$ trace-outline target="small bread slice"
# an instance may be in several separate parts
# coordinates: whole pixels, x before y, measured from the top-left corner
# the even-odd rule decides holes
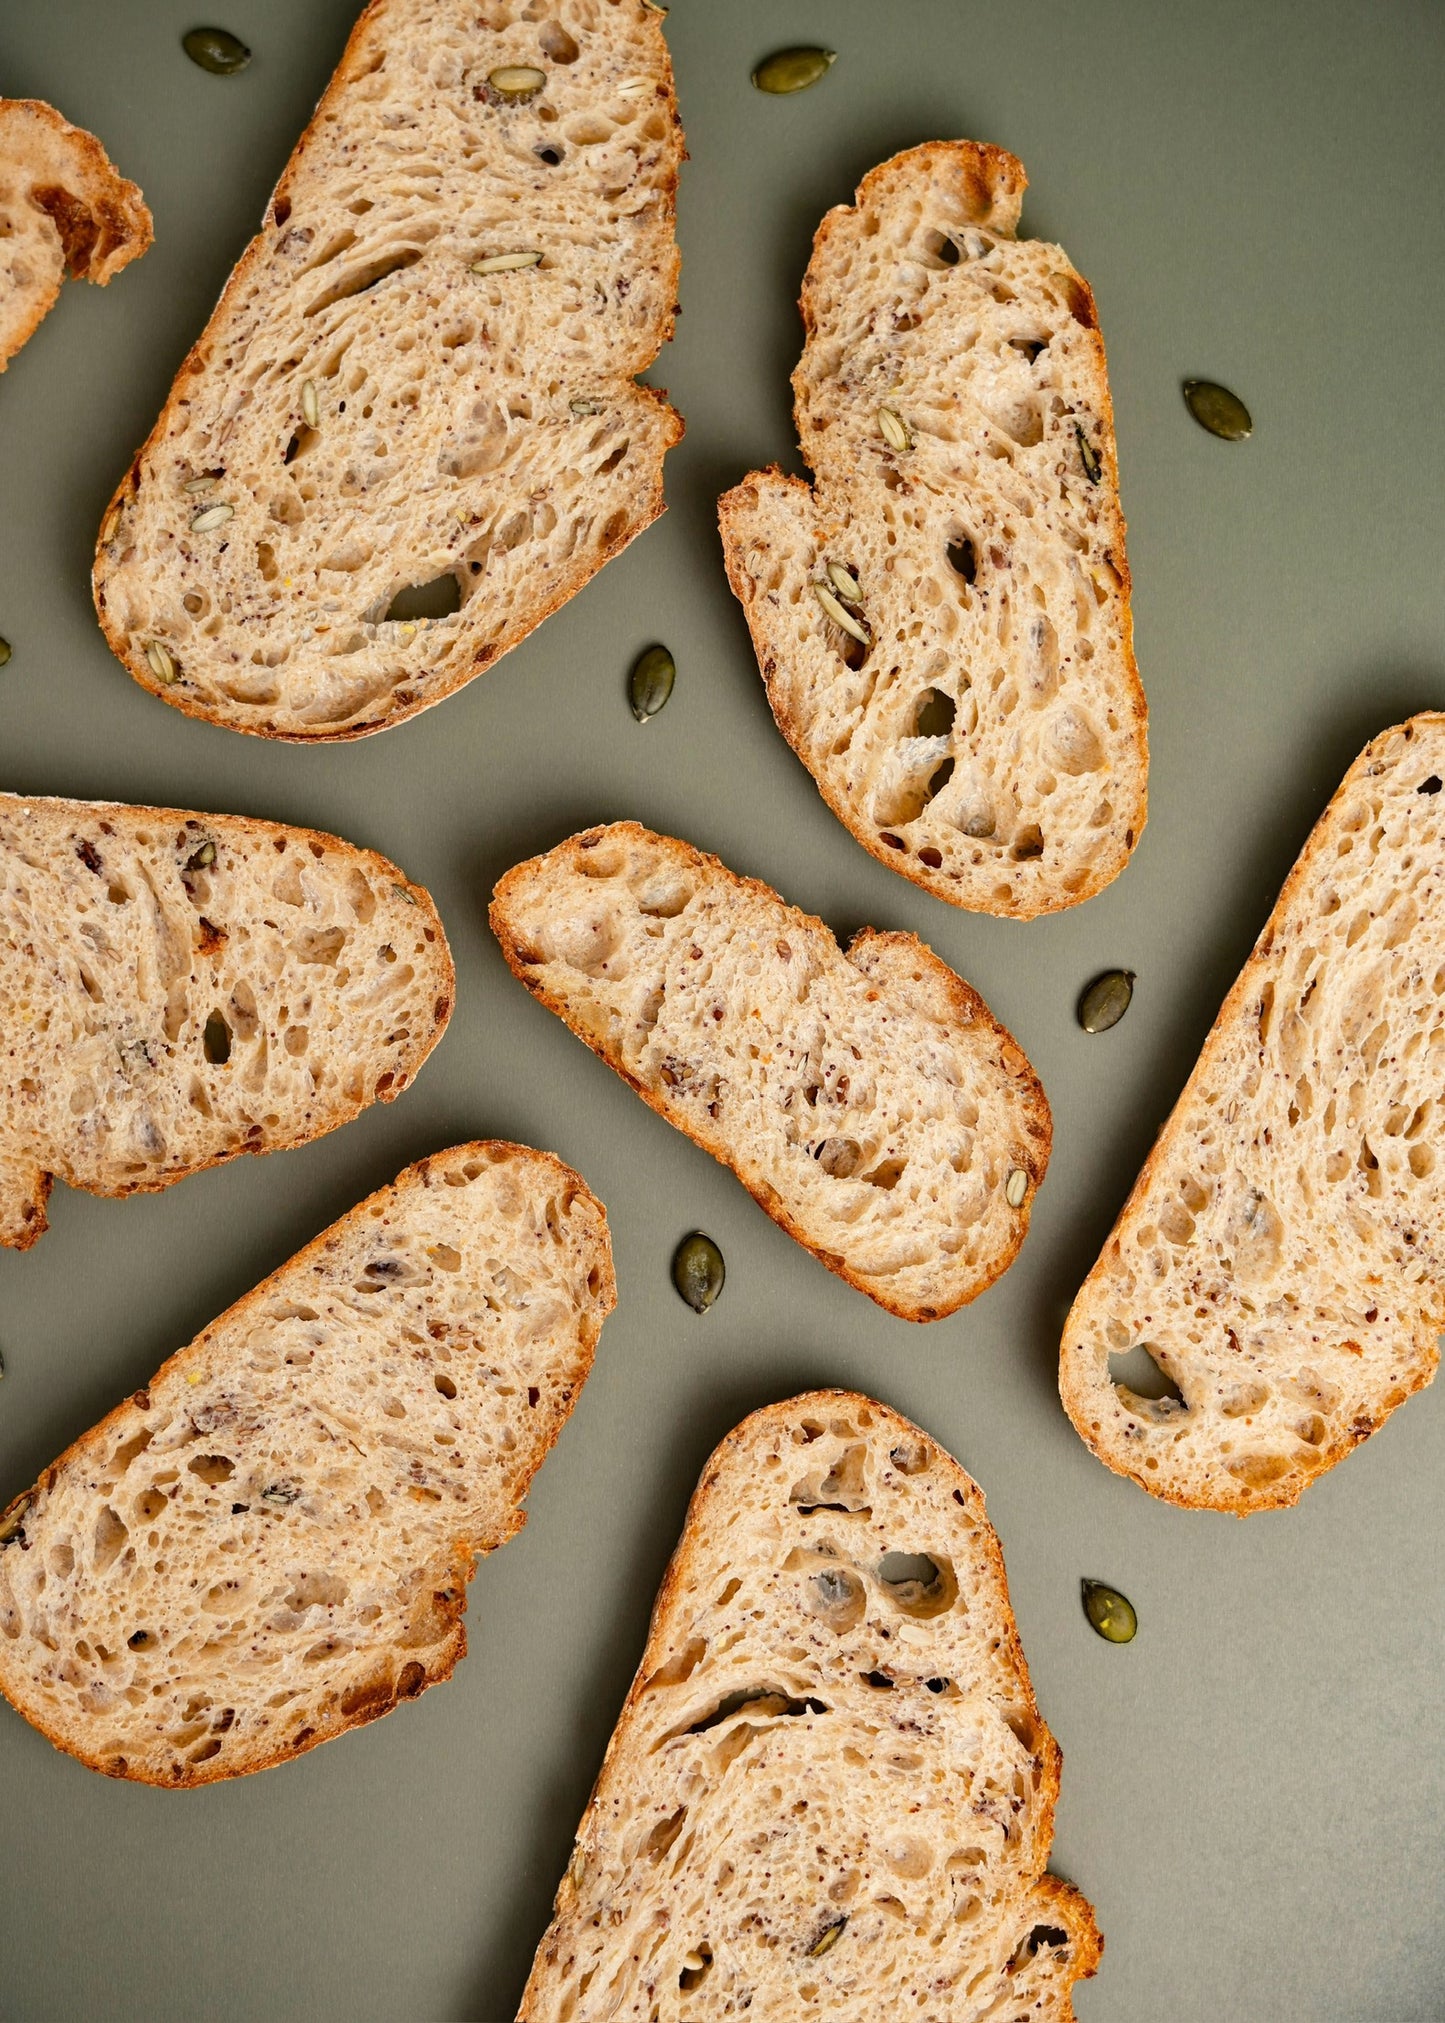
[[[842,823],[879,860],[953,905],[1025,920],[1098,893],[1122,869],[1145,826],[1147,765],[1146,707],[1135,664],[1110,392],[1092,293],[1058,246],[1014,239],[1026,177],[1014,156],[970,141],[919,146],[877,167],[819,229],[801,297],[807,344],[793,378],[799,439],[813,486],[771,470],[752,475],[720,501],[728,578],[743,605],[776,720]]]
[[[1072,1983],[1095,1972],[1102,1946],[1090,1906],[1075,1888],[1046,1873],[1061,1755],[1037,1708],[1009,1601],[1002,1556],[976,1483],[920,1429],[865,1396],[822,1390],[757,1411],[723,1442],[706,1466],[655,1607],[645,1652],[610,1743],[520,2007],[519,2023],[670,2023],[747,2015],[774,2023],[815,2015],[863,2023],[910,2015],[970,2023],[1073,2018]]]
[[[454,971],[442,925],[429,895],[383,857],[318,832],[233,816],[0,794],[0,1244],[27,1249],[44,1231],[52,1178],[103,1196],[156,1190],[230,1157],[297,1146],[348,1121],[373,1101],[392,1101],[414,1076],[444,1031],[454,999]]]
[[[517,977],[661,1114],[734,1171],[769,1215],[838,1275],[905,1320],[934,1321],[972,1300],[1008,1268],[1022,1243],[1051,1147],[1051,1119],[1044,1093],[1023,1052],[978,995],[912,934],[861,930],[844,953],[825,924],[685,843],[626,822],[582,833],[507,873],[496,887],[490,922]]]
[[[1445,1205],[1440,1072],[1445,986],[1445,715],[1428,713],[1386,732],[1363,750],[1311,835],[1065,1325],[1060,1370],[1062,1400],[1082,1437],[1108,1466],[1170,1502],[1243,1514],[1288,1505],[1434,1376],[1445,1313]],[[1173,1389],[1162,1396],[1140,1395],[1159,1390],[1145,1354]],[[1139,1372],[1109,1359],[1131,1351]]]
[[[522,1501],[584,1383],[615,1289],[605,1211],[577,1175],[552,1155],[494,1141],[464,1145],[422,1161],[351,1211],[164,1364],[150,1383],[75,1443],[0,1519],[0,1692],[59,1747],[106,1773],[169,1787],[197,1785],[266,1768],[377,1716],[448,1676],[467,1647],[462,1613],[475,1555],[503,1545],[523,1525]]]
[[[639,0],[557,0],[526,8],[464,0],[371,0],[267,211],[103,520],[93,576],[97,611],[111,646],[138,681],[180,709],[236,729],[289,740],[353,738],[401,721],[449,695],[520,641],[662,512],[662,460],[683,429],[663,394],[635,383],[672,331],[679,260],[674,234],[675,186],[683,149],[661,16]]]
[[[152,219],[138,187],[118,174],[96,137],[72,125],[43,101],[0,98],[0,372],[27,341],[56,301],[65,274],[103,285],[153,243]]]

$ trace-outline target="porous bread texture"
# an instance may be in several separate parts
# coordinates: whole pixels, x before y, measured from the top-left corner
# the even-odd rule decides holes
[[[912,934],[861,930],[844,953],[825,924],[687,844],[626,822],[588,831],[511,870],[497,885],[490,921],[515,974],[662,1115],[733,1170],[769,1215],[832,1270],[896,1315],[919,1322],[940,1318],[976,1297],[1007,1269],[1023,1240],[1051,1147],[1051,1119],[1043,1091],[1022,1051],[975,992]]]
[[[95,563],[95,603],[110,645],[140,683],[184,711],[245,731],[292,740],[356,737],[399,722],[449,695],[522,639],[662,512],[662,459],[683,428],[662,394],[634,382],[672,332],[678,267],[673,215],[682,141],[660,16],[637,0],[372,0],[204,334],[183,365],[161,417],[106,511]],[[458,601],[449,615],[387,617],[398,592],[434,584]],[[501,97],[487,80],[500,67],[539,68],[546,84],[525,102]],[[475,262],[534,250],[541,265],[479,276]],[[176,676],[159,678],[147,654],[159,642]],[[221,506],[232,510],[220,524],[193,524]]]
[[[0,1522],[0,1691],[59,1747],[109,1774],[174,1788],[264,1769],[377,1716],[448,1676],[466,1648],[463,1612],[475,1554],[494,1551],[523,1525],[522,1500],[584,1383],[615,1289],[605,1212],[577,1175],[552,1155],[494,1141],[461,1146],[418,1163],[349,1213],[164,1364],[153,1380],[70,1448]]]
[[[1072,1983],[1095,1972],[1102,1948],[1090,1905],[1074,1887],[1045,1873],[1060,1772],[1059,1751],[1037,1708],[1009,1602],[1002,1557],[977,1484],[923,1432],[883,1406],[854,1393],[820,1391],[758,1411],[723,1442],[706,1467],[655,1608],[646,1650],[611,1740],[523,1998],[518,2023],[749,2017],[785,2023],[819,2015],[851,2023],[915,2014],[967,2023],[1073,2018]]]
[[[1442,1193],[1440,1085],[1445,1038],[1445,715],[1425,713],[1366,746],[1311,835],[1068,1319],[1061,1348],[1060,1391],[1074,1425],[1102,1461],[1171,1503],[1247,1513],[1286,1505],[1378,1428],[1396,1407],[1434,1376],[1445,1309],[1445,1197]],[[1179,1393],[1151,1400],[1111,1377],[1110,1357],[1141,1346]]]
[[[55,302],[66,274],[103,285],[153,242],[152,219],[138,187],[118,174],[99,141],[42,101],[0,98],[0,372],[29,338]]]
[[[880,861],[956,906],[1023,919],[1079,903],[1121,871],[1146,822],[1146,707],[1133,656],[1128,570],[1105,357],[1091,290],[1056,245],[1014,239],[1026,176],[1014,156],[969,141],[915,147],[877,168],[820,226],[801,296],[807,343],[793,379],[797,428],[812,487],[772,469],[752,475],[720,501],[728,579],[744,608],[776,721],[844,825]],[[843,565],[862,589],[852,613],[868,640],[855,639],[819,603],[816,584],[838,596],[829,565]],[[909,447],[890,445],[879,417],[885,408],[903,426]]]
[[[394,1099],[414,1076],[444,1031],[454,999],[455,975],[443,928],[429,894],[381,856],[319,832],[233,816],[0,794],[0,1243],[26,1249],[44,1232],[52,1177],[103,1196],[159,1189],[226,1158],[295,1146],[347,1122],[373,1101]]]

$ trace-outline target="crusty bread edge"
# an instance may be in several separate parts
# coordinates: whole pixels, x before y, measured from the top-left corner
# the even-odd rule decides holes
[[[1438,1365],[1437,1327],[1427,1326],[1421,1357],[1422,1371],[1367,1429],[1324,1446],[1319,1464],[1256,1489],[1242,1484],[1229,1496],[1202,1498],[1185,1493],[1145,1471],[1130,1469],[1120,1457],[1095,1445],[1085,1427],[1090,1406],[1090,1389],[1068,1347],[1071,1336],[1084,1325],[1084,1307],[1108,1276],[1107,1259],[1140,1216],[1157,1174],[1173,1153],[1176,1122],[1197,1082],[1206,1074],[1225,1035],[1257,998],[1277,928],[1282,925],[1323,847],[1327,825],[1381,745],[1394,736],[1413,737],[1415,724],[1425,718],[1445,721],[1445,712],[1424,712],[1375,736],[1356,758],[1313,827],[1281,890],[1265,925],[1207,1035],[1196,1062],[1131,1189],[1096,1260],[1072,1304],[1061,1338],[1059,1388],[1064,1408],[1089,1449],[1114,1472],[1134,1481],[1158,1499],[1186,1509],[1213,1509],[1243,1517],[1265,1510],[1294,1506],[1305,1489],[1349,1455],[1403,1403],[1432,1380]],[[1440,1324],[1445,1327],[1445,1299],[1443,1295]]]
[[[404,1169],[396,1179],[359,1202],[209,1324],[194,1339],[167,1359],[148,1382],[183,1373],[215,1330],[252,1315],[293,1270],[319,1256],[334,1239],[348,1235],[380,1206],[383,1212],[407,1190],[429,1186],[431,1172],[452,1161],[484,1156],[491,1165],[516,1155],[541,1162],[589,1203],[600,1218],[598,1316],[595,1324],[584,1314],[577,1380],[545,1431],[547,1436],[521,1489],[520,1502],[568,1419],[590,1373],[602,1324],[616,1306],[617,1294],[606,1209],[578,1174],[555,1154],[503,1140],[471,1141],[431,1155]],[[182,1790],[250,1775],[284,1762],[392,1711],[401,1697],[414,1698],[428,1687],[448,1680],[467,1647],[465,1623],[466,1589],[476,1570],[471,1547],[463,1540],[449,1570],[450,1588],[434,1595],[440,1615],[450,1620],[446,1642],[429,1653],[421,1682],[403,1695],[383,1695],[302,1742],[259,1750],[250,1760],[234,1762],[219,1770],[204,1764],[189,1767],[184,1778],[160,1778],[129,1766],[123,1771],[65,1740],[6,1685],[0,1663],[0,1693],[57,1748],[95,1771],[168,1790]],[[148,1385],[112,1410],[46,1468],[32,1489],[19,1493],[0,1514],[0,1524],[39,1491],[48,1488],[62,1467],[104,1448],[130,1406],[149,1409]],[[504,1544],[523,1527],[527,1514],[518,1506]]]
[[[496,884],[488,919],[510,969],[538,1001],[556,1016],[672,1127],[679,1130],[731,1172],[779,1227],[844,1281],[896,1317],[919,1324],[949,1317],[989,1289],[1011,1266],[1028,1232],[1034,1195],[1046,1172],[1052,1145],[1052,1117],[1043,1088],[1022,1047],[992,1013],[981,996],[911,932],[887,934],[871,928],[860,929],[844,952],[845,957],[871,939],[908,947],[918,960],[933,965],[953,1002],[960,1023],[983,1029],[1010,1062],[1016,1057],[1022,1071],[1017,1077],[1027,1112],[1040,1126],[1036,1148],[1027,1158],[1032,1186],[991,1269],[949,1306],[912,1305],[883,1291],[881,1284],[850,1266],[839,1254],[817,1248],[801,1230],[771,1186],[752,1186],[724,1153],[668,1112],[663,1100],[629,1072],[602,1043],[573,1025],[560,998],[528,973],[529,961],[503,914],[513,886],[520,883],[553,851],[515,865]],[[766,882],[733,871],[719,859],[678,838],[660,836],[632,820],[581,831],[553,847],[557,850],[581,847],[586,839],[608,834],[634,842],[664,842],[695,868],[737,881],[763,899],[799,913]],[[803,917],[832,940],[832,931],[816,915]]]
[[[515,2023],[531,2023],[533,2002],[542,1994],[543,1952],[552,1923],[567,1914],[576,1854],[587,1847],[613,1760],[621,1747],[624,1725],[665,1656],[669,1616],[692,1574],[692,1561],[718,1479],[735,1451],[774,1425],[783,1426],[809,1410],[822,1414],[836,1408],[869,1410],[885,1420],[901,1440],[919,1438],[935,1453],[966,1516],[983,1525],[985,1554],[998,1581],[1004,1614],[1003,1643],[1036,1730],[1035,1752],[1041,1764],[1040,1839],[1051,1845],[1054,1816],[1061,1785],[1062,1751],[1039,1710],[1010,1599],[1001,1542],[987,1519],[984,1491],[940,1443],[902,1415],[866,1394],[833,1387],[800,1394],[754,1411],[720,1442],[706,1463],[688,1505],[680,1538],[658,1590],[641,1659],[619,1714],[574,1839],[574,1853],[556,1891],[552,1920],[541,1938]],[[1059,1894],[1059,1910],[1077,1936],[1079,1971],[1074,1979],[1090,1977],[1096,1970],[1104,1947],[1089,1902],[1075,1887],[1045,1872],[1033,1880],[1033,1888]]]
[[[157,823],[200,821],[222,830],[229,824],[244,832],[281,831],[303,843],[319,842],[348,853],[353,860],[363,860],[427,914],[436,931],[438,955],[443,966],[442,988],[433,1000],[433,1029],[404,1085],[340,1109],[333,1119],[279,1145],[237,1145],[172,1175],[154,1179],[140,1178],[118,1187],[87,1187],[77,1190],[112,1199],[160,1191],[241,1156],[295,1150],[347,1124],[377,1101],[393,1102],[411,1083],[443,1036],[456,1001],[456,969],[443,924],[431,894],[381,854],[330,833],[267,819],[123,803],[72,800],[64,797],[13,795],[0,789],[0,801],[11,799],[66,811],[83,810],[96,815],[140,816]],[[39,1195],[38,1214],[28,1223],[19,1241],[6,1247],[23,1251],[33,1246],[49,1227],[46,1206],[56,1176],[42,1169],[43,1193]]]
[[[296,142],[264,212],[262,224],[240,256],[202,332],[182,362],[158,419],[133,459],[102,513],[92,569],[92,594],[100,626],[113,653],[140,686],[190,717],[271,740],[305,745],[356,740],[398,726],[453,695],[494,664],[585,587],[597,570],[579,566],[568,574],[552,601],[529,623],[511,631],[504,645],[479,652],[470,663],[426,694],[372,722],[289,733],[239,721],[184,694],[180,683],[166,685],[157,680],[142,648],[109,615],[104,594],[107,565],[105,531],[113,515],[135,495],[144,458],[164,444],[175,410],[185,402],[186,383],[203,372],[216,326],[229,309],[230,299],[266,254],[269,231],[282,229],[290,208],[288,187],[295,161],[322,123],[334,96],[356,76],[367,74],[360,56],[374,17],[388,0],[370,0],[352,30],[336,68],[308,124]],[[665,512],[661,464],[631,532],[610,544],[600,569]],[[683,137],[670,54],[658,14],[646,0],[637,0],[658,38],[667,114]],[[669,417],[663,455],[684,438],[684,419],[669,406],[667,392],[631,378],[627,383]],[[673,335],[677,310],[675,300],[649,366]],[[676,297],[682,256],[673,230],[671,291]],[[675,217],[678,176],[671,174],[665,192]]]
[[[1132,829],[1134,841],[1090,869],[1079,891],[1037,900],[986,905],[963,899],[953,881],[921,864],[913,854],[890,851],[855,815],[842,794],[831,790],[807,768],[826,804],[854,837],[876,860],[950,905],[1024,921],[1075,906],[1100,892],[1122,871],[1139,842],[1147,822],[1148,706],[1133,647],[1132,578],[1127,558],[1126,531],[1118,482],[1117,434],[1104,345],[1092,288],[1059,248],[1062,259],[1080,294],[1074,312],[1093,349],[1102,393],[1098,414],[1113,447],[1114,477],[1107,490],[1111,564],[1118,571],[1124,675],[1140,761],[1140,777]],[[775,721],[798,758],[807,766],[804,732],[783,698],[762,640],[753,629],[751,600],[744,587],[741,545],[733,536],[732,522],[745,488],[767,479],[795,486],[817,507],[815,487],[773,465],[751,473],[720,497],[718,515],[728,581],[743,610]],[[868,200],[871,185],[909,156],[945,157],[992,181],[995,167],[1016,170],[1020,194],[1029,181],[1021,163],[1005,150],[989,144],[961,140],[933,142],[900,153],[872,169],[857,187],[853,205],[832,206],[818,226],[808,272],[845,216]],[[806,349],[817,337],[806,273],[800,298]],[[793,377],[796,392],[801,363]]]

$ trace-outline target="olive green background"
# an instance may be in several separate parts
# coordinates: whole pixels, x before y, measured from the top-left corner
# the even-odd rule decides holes
[[[1066,1756],[1054,1862],[1093,1898],[1108,1942],[1100,1977],[1077,1996],[1085,2023],[1404,2023],[1445,2016],[1442,1520],[1445,1386],[1424,1394],[1292,1512],[1238,1521],[1171,1510],[1103,1470],[1073,1434],[1054,1391],[1059,1324],[1311,822],[1365,738],[1445,696],[1441,623],[1444,281],[1439,96],[1445,13],[1425,0],[1197,0],[1186,10],[1147,0],[677,0],[667,25],[691,156],[681,187],[682,319],[656,370],[689,424],[668,468],[669,515],[500,666],[420,720],[355,746],[300,750],[193,723],[141,692],[112,659],[91,614],[87,566],[101,510],[227,274],[343,44],[354,0],[226,0],[218,17],[256,49],[243,76],[213,80],[183,59],[178,37],[206,15],[177,0],[7,0],[0,17],[0,92],[46,97],[97,134],[154,206],[156,247],[106,291],[73,285],[0,382],[0,628],[15,650],[0,678],[0,782],[21,791],[135,799],[309,822],[388,852],[437,895],[460,969],[452,1028],[413,1091],[306,1150],[238,1164],[123,1205],[58,1191],[38,1250],[0,1256],[0,1502],[231,1300],[408,1160],[472,1135],[507,1135],[560,1151],[608,1204],[621,1292],[589,1385],[534,1490],[526,1533],[479,1571],[470,1596],[471,1653],[447,1688],[287,1768],[187,1795],[111,1783],[77,1766],[0,1704],[0,2014],[7,2018],[507,2019],[512,2013],[695,1479],[713,1443],[752,1407],[819,1383],[866,1387],[920,1421],[979,1477],[1000,1533],[1037,1694]],[[1152,709],[1152,819],[1132,865],[1107,893],[1070,914],[1021,927],[949,910],[871,861],[832,818],[773,727],[715,536],[716,493],[762,460],[793,463],[787,380],[801,338],[794,304],[815,223],[878,160],[921,139],[961,135],[1007,144],[1031,173],[1024,229],[1060,240],[1096,288],[1111,364],[1141,666]],[[484,920],[497,873],[586,823],[626,815],[689,837],[843,929],[910,926],[974,983],[1025,1044],[1053,1101],[1057,1149],[1023,1254],[1004,1282],[957,1317],[920,1330],[875,1310],[776,1230],[728,1175],[650,1113],[509,977]],[[695,1225],[721,1242],[730,1273],[719,1307],[697,1320],[669,1287],[671,1249]],[[824,83],[791,101],[755,94],[748,70],[778,44],[817,39],[840,51]],[[1194,427],[1177,391],[1184,375],[1217,376],[1250,403],[1255,439],[1227,447]],[[1079,986],[1110,963],[1138,970],[1135,1008],[1113,1034],[1088,1039],[1072,1020]],[[630,659],[661,637],[680,669],[667,712],[639,729],[623,698]],[[1142,1629],[1127,1650],[1097,1640],[1079,1610],[1079,1576],[1107,1577],[1133,1597]]]

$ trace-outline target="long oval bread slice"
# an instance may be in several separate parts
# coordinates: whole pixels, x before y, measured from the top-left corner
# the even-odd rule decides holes
[[[824,1390],[757,1411],[720,1445],[705,1469],[653,1614],[647,1645],[609,1746],[521,2004],[519,2023],[703,2023],[744,2014],[777,2023],[813,2015],[864,2023],[908,2015],[971,2023],[1073,2018],[1072,1983],[1094,1972],[1102,1949],[1090,1906],[1075,1888],[1045,1873],[1060,1775],[1060,1753],[1037,1708],[1011,1610],[1001,1553],[976,1483],[925,1434],[890,1410],[858,1394]]]
[[[444,1031],[454,998],[454,972],[443,928],[429,895],[382,856],[314,831],[233,816],[0,794],[0,1243],[25,1249],[43,1233],[52,1177],[103,1196],[158,1189],[226,1158],[298,1145],[348,1121],[374,1100],[393,1100],[414,1076]]]
[[[576,1174],[551,1155],[495,1141],[461,1146],[418,1163],[336,1223],[162,1366],[150,1383],[79,1440],[0,1518],[0,1689],[30,1722],[90,1767],[148,1783],[186,1787],[266,1768],[377,1716],[448,1676],[465,1650],[465,1591],[475,1556],[505,1543],[523,1524],[522,1500],[582,1387],[615,1290],[605,1212]]]
[[[241,730],[293,740],[354,737],[397,723],[449,695],[526,636],[662,511],[662,457],[682,431],[664,396],[635,382],[672,331],[678,266],[673,214],[682,140],[660,15],[639,0],[560,0],[525,8],[475,0],[371,0],[248,248],[103,520],[94,576],[97,611],[113,649],[139,682],[183,710]]]
[[[515,974],[660,1113],[734,1171],[768,1214],[835,1272],[895,1314],[917,1321],[935,1320],[974,1298],[1007,1269],[1022,1242],[1052,1141],[1048,1102],[1024,1054],[979,996],[913,935],[862,930],[844,953],[825,924],[687,844],[625,822],[585,832],[509,872],[497,886],[490,920]]]
[[[1381,735],[1362,752],[1311,835],[1066,1323],[1059,1386],[1073,1423],[1100,1459],[1163,1499],[1242,1514],[1289,1504],[1434,1375],[1445,1314],[1445,1197],[1442,1193],[1441,1066],[1445,1026],[1445,715],[1427,713]],[[1140,1349],[1171,1387],[1162,1391]]]
[[[0,372],[25,343],[54,304],[66,274],[104,286],[153,242],[152,219],[138,187],[118,174],[96,137],[66,121],[53,107],[39,100],[0,99]]]
[[[1146,822],[1146,708],[1134,661],[1125,542],[1106,361],[1091,291],[1058,246],[1015,238],[1026,174],[1011,154],[967,141],[912,148],[869,173],[851,206],[832,209],[819,228],[801,299],[807,342],[793,379],[799,440],[813,486],[771,470],[754,474],[722,499],[720,515],[729,579],[743,605],[776,720],[836,815],[874,856],[944,900],[979,911],[1026,919],[1096,894],[1122,869]]]

